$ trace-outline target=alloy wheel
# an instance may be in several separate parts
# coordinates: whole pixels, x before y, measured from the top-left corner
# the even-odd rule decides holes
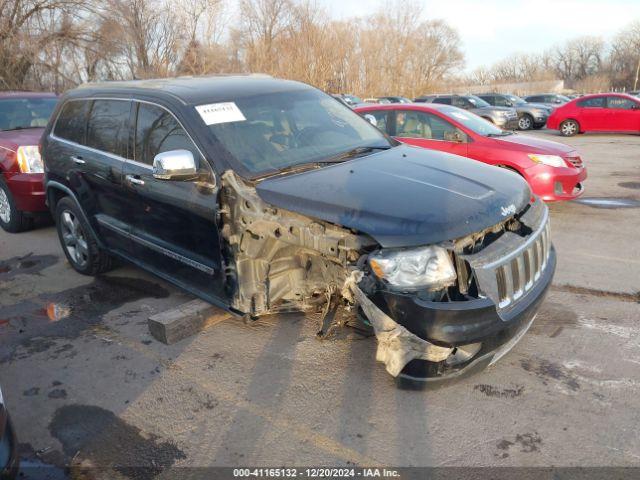
[[[564,122],[562,126],[562,133],[567,136],[569,136],[573,135],[578,132],[577,131],[577,126],[575,122],[569,121],[568,122]]]
[[[521,130],[527,130],[531,128],[532,126],[532,122],[530,118],[526,116],[522,116],[518,121],[518,125]]]
[[[89,253],[86,237],[78,219],[70,210],[64,210],[61,215],[61,229],[64,246],[69,256],[78,267],[82,268],[87,264]]]
[[[11,208],[8,197],[6,193],[3,188],[0,188],[0,219],[3,223],[8,224],[11,220]]]

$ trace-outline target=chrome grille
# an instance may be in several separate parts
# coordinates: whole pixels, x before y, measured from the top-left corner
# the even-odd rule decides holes
[[[539,279],[547,266],[551,249],[549,220],[547,207],[542,205],[536,214],[537,220],[534,231],[525,239],[512,233],[505,233],[502,238],[498,240],[484,250],[472,255],[464,255],[463,258],[468,261],[476,277],[481,294],[492,299],[499,309],[507,308],[530,291]]]
[[[542,272],[546,266],[549,254],[549,224],[547,222],[540,234],[532,243],[529,247],[523,250],[520,254],[508,261],[495,267],[495,275],[499,296],[498,308],[504,308],[518,299],[531,289],[535,282],[539,279]]]

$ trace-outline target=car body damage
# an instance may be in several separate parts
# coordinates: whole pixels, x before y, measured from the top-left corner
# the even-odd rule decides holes
[[[326,307],[341,290],[347,278],[349,265],[355,265],[364,250],[375,247],[375,243],[368,237],[328,223],[312,219],[296,213],[275,207],[261,200],[254,188],[229,170],[223,176],[222,210],[222,234],[227,243],[227,283],[233,290],[232,307],[240,311],[255,316],[286,311],[311,311],[321,307]]]
[[[227,277],[233,308],[252,317],[287,311],[321,312],[323,321],[332,309],[346,310],[352,316],[359,315],[373,329],[378,341],[377,358],[391,375],[426,381],[458,375],[476,361],[486,366],[495,357],[503,355],[528,328],[555,266],[555,259],[549,239],[547,207],[538,199],[494,226],[461,238],[439,243],[456,272],[446,282],[419,289],[397,289],[375,273],[370,260],[386,250],[368,234],[277,207],[262,200],[253,184],[228,171],[223,176],[221,219],[223,237],[226,241]],[[326,334],[329,327],[324,323],[320,334]]]
[[[451,154],[399,144],[348,108],[322,92],[304,84],[265,77],[216,77],[116,83],[81,87],[65,94],[42,140],[48,198],[67,260],[79,273],[95,275],[110,269],[112,256],[128,260],[217,306],[244,316],[247,323],[263,315],[301,311],[320,323],[318,337],[324,338],[346,324],[378,337],[377,358],[400,383],[426,386],[465,375],[490,364],[512,346],[529,327],[553,277],[556,257],[549,236],[547,209],[518,174]],[[133,145],[134,161],[121,157],[120,177],[113,174],[112,155],[83,144],[87,138],[76,138],[76,120],[88,131],[98,119],[86,114],[95,100],[121,112],[133,112],[131,131],[153,130],[166,121],[172,125],[171,141],[152,146],[150,134],[141,149]],[[78,255],[77,238],[66,229],[69,218],[79,219],[81,240],[93,237],[91,250]]]

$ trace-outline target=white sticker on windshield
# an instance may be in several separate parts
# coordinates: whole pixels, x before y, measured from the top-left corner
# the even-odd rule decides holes
[[[242,121],[246,121],[246,118],[234,102],[227,102],[225,103],[220,103],[201,105],[195,107],[201,117],[206,125],[210,125]]]
[[[459,112],[451,112],[450,114],[455,117],[462,120],[468,120],[469,118],[468,116],[463,113]]]

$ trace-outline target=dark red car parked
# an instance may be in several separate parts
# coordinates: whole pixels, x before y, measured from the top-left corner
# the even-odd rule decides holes
[[[57,101],[56,95],[48,93],[14,92],[0,92],[0,227],[9,232],[18,232],[30,228],[35,215],[47,212],[43,183],[43,165],[38,147],[41,136]]]
[[[573,100],[557,108],[547,120],[547,128],[559,130],[563,136],[572,136],[579,133],[590,132],[613,132],[640,133],[640,98],[625,94],[600,94],[586,95]]]
[[[586,169],[578,152],[572,147],[559,143],[502,130],[494,125],[471,112],[447,105],[429,104],[392,104],[359,107],[355,110],[388,134],[402,142],[417,146],[456,154],[515,171],[527,180],[533,192],[546,201],[573,200],[584,192],[583,183],[587,175]]]

